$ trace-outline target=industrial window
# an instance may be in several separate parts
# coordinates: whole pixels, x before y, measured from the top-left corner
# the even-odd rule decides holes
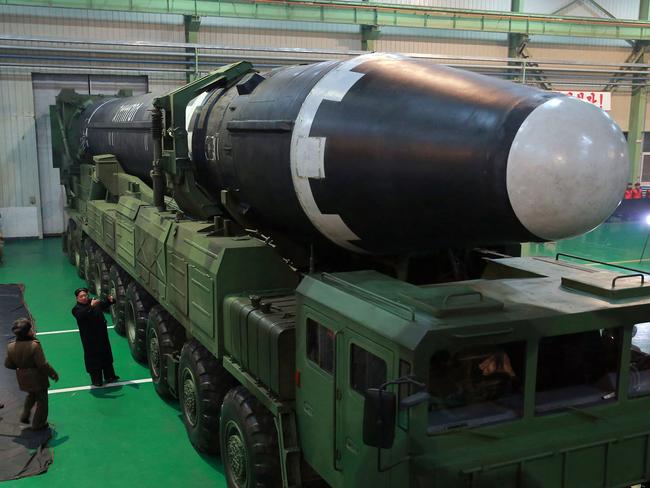
[[[379,388],[382,384],[386,382],[387,374],[387,366],[384,360],[353,343],[350,350],[350,387],[359,393],[364,394],[368,388]]]
[[[630,356],[630,370],[629,389],[628,393],[630,397],[636,397],[650,394],[650,323],[641,323],[634,326]]]
[[[471,427],[510,420],[521,417],[523,413],[524,371],[526,346],[525,342],[514,342],[496,345],[474,346],[455,351],[441,350],[434,353],[430,360],[428,390],[431,397],[429,408],[429,423],[428,432],[432,434],[459,428]]]
[[[311,319],[307,319],[307,357],[321,368],[327,372],[333,375],[334,367],[334,332]]]
[[[537,414],[545,414],[572,407],[583,407],[616,399],[619,363],[622,344],[622,328],[604,329],[544,338],[539,343],[535,406]]]

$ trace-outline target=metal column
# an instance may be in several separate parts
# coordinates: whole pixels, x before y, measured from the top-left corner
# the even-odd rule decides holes
[[[198,32],[200,25],[200,17],[193,15],[185,15],[184,18],[185,38],[185,42],[194,44],[198,43]],[[198,59],[198,52],[196,48],[187,48],[186,51],[188,54],[188,61],[192,61],[193,71],[187,72],[186,79],[188,83],[195,80],[199,76]]]
[[[628,146],[630,161],[630,181],[636,182],[641,180],[641,160],[643,149],[643,138],[645,129],[647,98],[647,87],[643,85],[633,89],[630,101],[630,110],[628,132]],[[649,12],[650,0],[641,0],[639,10],[639,20],[644,21],[649,20]],[[642,51],[636,62],[642,64],[646,64],[646,56],[647,46],[640,46]]]

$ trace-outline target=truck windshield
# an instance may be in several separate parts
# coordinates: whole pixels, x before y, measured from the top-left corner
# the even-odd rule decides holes
[[[466,348],[456,351],[442,350],[435,353],[430,360],[429,392],[432,397],[429,408],[429,434],[457,428],[474,426],[505,421],[521,417],[523,409],[525,342],[514,342],[492,346]]]
[[[572,407],[580,407],[615,400],[618,380],[618,373],[622,340],[622,328],[604,329],[544,338],[539,343],[536,387],[535,410],[536,414],[545,414]]]

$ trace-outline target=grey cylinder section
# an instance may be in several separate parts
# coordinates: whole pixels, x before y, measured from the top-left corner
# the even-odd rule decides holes
[[[144,95],[125,98],[114,98],[103,100],[87,108],[82,115],[82,141],[81,146],[85,151],[84,157],[88,163],[92,155],[105,154],[114,154],[127,173],[137,176],[147,183],[151,184],[150,173],[154,156],[154,142],[152,138],[152,128],[151,115],[153,107],[153,99],[158,95],[150,93]]]

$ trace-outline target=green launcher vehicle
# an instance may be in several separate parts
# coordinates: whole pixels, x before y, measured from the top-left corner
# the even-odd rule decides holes
[[[69,201],[65,251],[97,295],[112,294],[118,301],[111,311],[116,330],[125,336],[134,359],[148,363],[155,388],[162,397],[179,399],[187,434],[197,450],[221,455],[227,482],[233,487],[619,487],[641,484],[650,479],[650,360],[645,323],[650,317],[650,289],[645,274],[629,268],[602,270],[568,257],[518,258],[518,243],[550,241],[587,232],[609,216],[620,201],[629,173],[626,143],[616,124],[602,111],[576,99],[397,55],[373,53],[349,59],[259,72],[246,62],[226,66],[171,93],[130,97],[86,97],[64,90],[52,108],[54,162],[60,167]]]

